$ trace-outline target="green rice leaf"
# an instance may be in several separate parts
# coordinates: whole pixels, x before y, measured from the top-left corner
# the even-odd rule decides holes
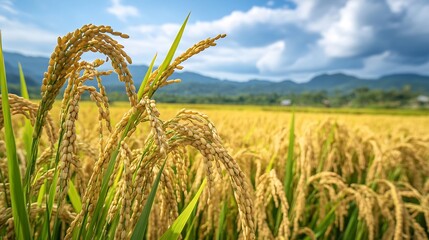
[[[85,239],[92,239],[93,237],[93,230],[97,231],[99,217],[102,213],[104,202],[107,196],[109,187],[108,185],[110,177],[112,174],[114,170],[115,162],[117,155],[118,157],[119,150],[119,146],[112,154],[112,156],[109,162],[108,167],[105,174],[103,176],[102,185],[99,197],[95,208],[93,214],[93,221],[90,222],[87,235],[83,233],[81,234],[83,235]]]
[[[200,196],[206,184],[206,180],[205,178],[199,189],[189,204],[173,223],[169,229],[162,235],[161,240],[169,240],[178,239],[184,227],[188,221],[190,216],[197,204]]]
[[[21,177],[16,150],[15,138],[14,136],[10,108],[8,97],[8,93],[5,67],[2,49],[1,34],[0,32],[0,85],[2,100],[2,107],[4,122],[5,139],[7,159],[9,178],[9,184],[12,208],[12,215],[14,219],[15,233],[18,239],[32,239],[27,208],[25,201],[25,196],[21,181]]]
[[[292,116],[289,134],[289,142],[287,158],[286,167],[284,177],[284,188],[289,205],[290,206],[292,202],[293,184],[293,179],[294,157],[294,153],[295,137],[294,133],[295,123],[295,116],[293,112]]]
[[[351,239],[354,237],[356,237],[356,233],[358,222],[358,207],[357,209],[354,205],[353,209],[354,208],[352,213],[350,217],[344,232],[344,239]]]
[[[335,212],[337,205],[336,203],[326,215],[320,222],[316,228],[314,232],[315,232],[316,238],[319,238],[324,235],[329,226],[335,221]]]
[[[39,207],[40,207],[43,202],[43,198],[45,194],[46,190],[46,180],[45,180],[43,185],[41,187],[39,191],[38,197],[37,199],[37,203]]]
[[[131,240],[137,240],[146,238],[144,237],[148,225],[150,212],[154,201],[156,193],[160,180],[166,161],[167,160],[165,160],[157,175],[154,183],[151,190],[144,207],[135,227],[131,237]]]
[[[72,204],[73,207],[78,214],[81,211],[82,207],[81,199],[79,194],[77,190],[72,181],[69,181],[68,188],[68,195]]]
[[[196,213],[195,208],[191,216],[192,220],[191,224],[189,224],[187,232],[185,237],[184,240],[195,239],[195,237],[193,238],[191,238],[191,235],[194,229],[194,226],[198,218],[194,215],[196,215],[195,211]]]
[[[46,204],[46,212],[44,222],[44,228],[43,226],[44,231],[42,231],[42,239],[51,239],[50,224],[50,222],[52,218],[52,211],[54,203],[56,191],[56,187],[58,182],[59,175],[59,171],[56,170],[53,178],[51,182],[45,182],[46,188],[50,189],[44,193],[47,195]],[[55,218],[54,223],[54,228],[58,225],[58,220],[59,219]],[[54,234],[55,234],[55,230],[54,229]]]
[[[24,131],[23,136],[23,140],[24,146],[26,151],[27,161],[30,161],[31,150],[32,138],[33,129],[31,123],[29,119],[25,119]],[[21,92],[21,96],[26,99],[29,99],[29,96],[25,79],[24,73],[22,67],[20,63],[18,63],[19,72],[20,78]]]
[[[50,228],[50,223],[49,206],[47,201],[45,201],[45,206],[47,210],[45,212],[45,223],[49,223],[48,224],[44,224],[43,227],[42,235],[42,239],[46,239],[51,240],[52,238],[52,236]]]
[[[295,123],[295,116],[293,112],[292,114],[290,127],[289,134],[289,142],[287,155],[286,162],[286,166],[284,176],[284,184],[283,182],[284,189],[289,206],[292,206],[291,205],[293,201],[293,179],[294,171],[293,173],[294,167],[294,153],[295,137],[294,133]],[[274,231],[276,235],[277,234],[279,229],[282,217],[282,211],[277,211],[275,229]],[[288,216],[283,216],[283,217],[287,217]],[[292,209],[291,207],[289,208]]]
[[[29,96],[26,83],[25,78],[23,71],[22,66],[19,62],[18,65],[20,78],[21,92],[21,96],[26,99],[29,99]]]
[[[99,224],[104,222],[104,220],[99,218],[103,215],[103,206],[105,206],[105,200],[108,194],[109,190],[109,184],[111,175],[113,174],[114,168],[121,144],[123,140],[127,135],[131,128],[137,124],[136,121],[141,113],[137,112],[138,113],[133,114],[128,121],[127,125],[124,130],[116,148],[115,151],[112,152],[110,160],[102,181],[101,189],[92,217],[94,220],[90,222],[87,234],[82,232],[82,236],[84,236],[84,239],[92,239],[94,232],[99,230]]]
[[[277,157],[277,152],[275,152],[271,157],[269,163],[266,168],[265,172],[268,173],[271,171],[274,165],[274,163]]]
[[[113,223],[112,223],[108,233],[107,234],[107,239],[112,240],[116,239],[115,238],[115,231],[119,223],[119,215],[116,215],[113,221]]]
[[[138,94],[138,99],[140,100],[143,96],[144,90],[146,86],[153,69],[154,64],[157,57],[157,54],[155,54],[155,55],[151,62],[143,80],[139,89]]]
[[[156,77],[150,88],[148,96],[150,97],[153,95],[153,91],[154,91],[153,87],[159,80],[162,74],[170,64],[173,58],[181,39],[190,15],[190,13],[189,13],[176,36],[176,37],[169,50],[163,62],[158,69],[158,72]]]
[[[325,141],[322,147],[322,151],[321,158],[320,158],[317,170],[317,172],[321,172],[322,171],[329,153],[331,150],[333,142],[334,144],[335,139],[335,135],[336,125],[333,125],[329,132],[327,140]]]
[[[222,236],[222,231],[223,233],[226,218],[228,209],[227,208],[227,200],[224,200],[222,206],[222,211],[221,209],[218,225],[216,232],[216,240],[220,240],[223,239]]]
[[[165,59],[161,65],[160,68],[161,70],[162,71],[157,74],[159,75],[169,66],[173,58],[181,39],[189,18],[190,17],[190,13],[189,13],[183,23],[178,33],[177,34],[175,39],[171,46]]]

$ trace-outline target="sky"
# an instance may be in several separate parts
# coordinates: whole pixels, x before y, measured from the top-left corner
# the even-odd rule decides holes
[[[410,73],[429,74],[429,0],[244,0],[214,0],[210,1],[186,0],[155,1],[141,0],[137,1],[127,0],[87,1],[79,0],[69,1],[47,0],[0,0],[0,26],[4,50],[16,52],[31,56],[49,56],[55,47],[57,38],[88,23],[112,26],[114,30],[128,34],[130,38],[119,42],[125,46],[125,51],[132,57],[134,64],[148,64],[156,53],[160,62],[168,50],[182,22],[191,11],[191,15],[178,51],[184,51],[198,41],[225,32],[228,37],[219,41],[217,46],[199,54],[183,64],[186,70],[224,79],[243,81],[251,79],[260,79],[278,81],[289,79],[299,82],[307,81],[316,75],[323,73],[336,73],[341,72],[367,78],[373,78],[388,74],[399,73]]]

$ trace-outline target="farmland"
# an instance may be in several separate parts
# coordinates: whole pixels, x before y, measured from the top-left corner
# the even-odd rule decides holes
[[[162,122],[172,118],[184,108],[204,112],[215,125],[225,147],[243,171],[250,186],[255,208],[255,223],[259,238],[268,239],[282,236],[300,238],[307,234],[311,237],[344,237],[344,231],[349,234],[359,232],[362,239],[375,239],[388,236],[393,237],[398,228],[396,208],[401,208],[402,233],[412,236],[425,233],[427,217],[428,185],[427,177],[429,146],[429,117],[415,112],[392,111],[387,114],[373,114],[372,110],[360,109],[359,113],[336,109],[294,109],[294,154],[288,158],[292,111],[279,107],[163,104],[157,106]],[[238,237],[239,225],[235,202],[231,198],[233,194],[225,170],[220,170],[221,174],[216,181],[223,181],[211,185],[212,190],[203,191],[194,217],[196,222],[191,228],[186,228],[191,239],[208,238],[230,239]],[[188,167],[180,174],[174,162],[170,164],[171,190],[161,182],[161,190],[158,194],[149,222],[164,225],[149,225],[149,237],[158,239],[174,219],[163,211],[166,197],[161,194],[173,194],[173,204],[167,207],[181,209],[189,200],[201,183],[204,158],[194,149],[188,149],[183,164]],[[76,123],[77,141],[82,157],[82,166],[88,168],[95,163],[85,155],[97,155],[98,136],[93,123],[98,121],[98,109],[93,102],[80,102],[80,117]],[[134,134],[127,144],[139,150],[151,131],[149,125],[143,125]],[[129,108],[129,102],[116,102],[109,108],[113,126]],[[287,159],[292,159],[294,164],[291,188],[291,200],[282,196],[286,194],[284,186]],[[412,226],[404,227],[413,216],[424,232],[418,233]],[[60,102],[56,102],[52,111],[54,122],[58,122]],[[288,221],[276,222],[280,211],[288,212]],[[326,220],[332,218],[324,228],[320,229],[320,223]],[[308,171],[304,179],[308,186],[302,182],[303,170]],[[299,196],[302,203],[301,209],[297,208]],[[313,197],[306,200],[300,194]],[[393,190],[399,195],[392,199]],[[334,210],[335,218],[328,214]],[[379,224],[373,228],[372,220]],[[377,181],[379,186],[370,188]],[[350,199],[358,196],[363,199]],[[295,218],[299,212],[300,219]],[[175,179],[181,177],[187,180]]]
[[[192,105],[188,106],[158,104],[153,98],[159,88],[180,82],[169,78],[174,71],[182,69],[182,62],[216,44],[223,34],[202,40],[177,57],[173,57],[185,25],[186,20],[161,65],[154,70],[154,58],[141,85],[136,87],[127,66],[133,61],[113,37],[128,38],[126,34],[113,31],[112,27],[88,25],[57,39],[58,45],[52,55],[41,85],[41,100],[37,102],[28,99],[24,77],[21,71],[21,97],[8,93],[4,70],[0,75],[2,105],[0,145],[0,237],[11,239],[186,239],[427,239],[429,232],[429,138],[428,133],[429,119],[423,110],[384,110],[310,109],[296,108],[294,114],[287,108],[273,107]],[[125,103],[116,102],[111,105],[101,78],[113,72],[117,73],[129,100]],[[108,59],[97,59],[92,62],[81,61],[81,55],[89,51],[106,54]],[[114,70],[98,71],[99,67],[108,61]],[[89,94],[91,102],[80,101],[83,94]],[[90,80],[98,82],[96,87],[84,84]],[[3,66],[3,57],[0,50],[0,62]],[[62,100],[55,101],[59,94]]]

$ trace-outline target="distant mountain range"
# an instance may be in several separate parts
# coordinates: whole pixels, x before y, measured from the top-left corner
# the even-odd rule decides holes
[[[407,85],[410,86],[411,90],[422,94],[429,94],[429,76],[425,76],[416,74],[398,74],[388,75],[375,79],[365,79],[341,73],[331,74],[323,74],[316,76],[309,81],[304,83],[299,83],[289,80],[275,82],[264,80],[251,80],[244,82],[239,82],[214,78],[191,72],[184,71],[173,74],[172,79],[178,78],[182,79],[182,83],[171,85],[159,90],[164,93],[179,95],[193,95],[197,96],[218,95],[232,96],[243,94],[264,94],[275,93],[282,94],[307,92],[324,90],[331,93],[336,91],[345,92],[349,92],[357,88],[366,87],[372,89],[390,90],[391,89],[400,89]],[[18,53],[4,52],[5,63],[8,82],[13,85],[19,85],[18,61],[22,64],[26,78],[27,85],[31,87],[36,87],[40,86],[44,71],[46,71],[49,59],[44,57],[29,57]],[[139,86],[148,68],[146,65],[130,65],[129,68],[134,80],[136,86]],[[115,73],[111,75],[103,78],[106,88],[111,91],[119,91],[116,89],[121,89]]]

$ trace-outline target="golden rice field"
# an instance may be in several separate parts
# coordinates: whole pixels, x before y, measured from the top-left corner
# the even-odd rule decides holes
[[[378,115],[298,112],[294,114],[277,108],[230,106],[186,106],[157,104],[152,98],[158,88],[179,82],[168,78],[174,71],[182,69],[182,62],[215,44],[224,34],[201,41],[173,60],[174,53],[184,27],[180,31],[167,57],[157,69],[152,71],[153,61],[141,86],[136,87],[127,66],[132,61],[114,37],[129,37],[108,27],[89,24],[59,39],[42,82],[40,101],[29,101],[23,80],[21,97],[8,93],[4,70],[0,75],[2,100],[0,126],[0,237],[6,239],[369,239],[427,239],[429,235],[429,116]],[[110,104],[101,78],[115,71],[124,86],[130,102]],[[89,50],[107,55],[113,71],[97,71],[108,60],[82,61],[81,55]],[[91,102],[80,101],[83,93],[90,94]],[[98,87],[86,86],[85,81],[98,81]],[[0,48],[0,67],[5,68]],[[55,101],[61,90],[61,100]]]

